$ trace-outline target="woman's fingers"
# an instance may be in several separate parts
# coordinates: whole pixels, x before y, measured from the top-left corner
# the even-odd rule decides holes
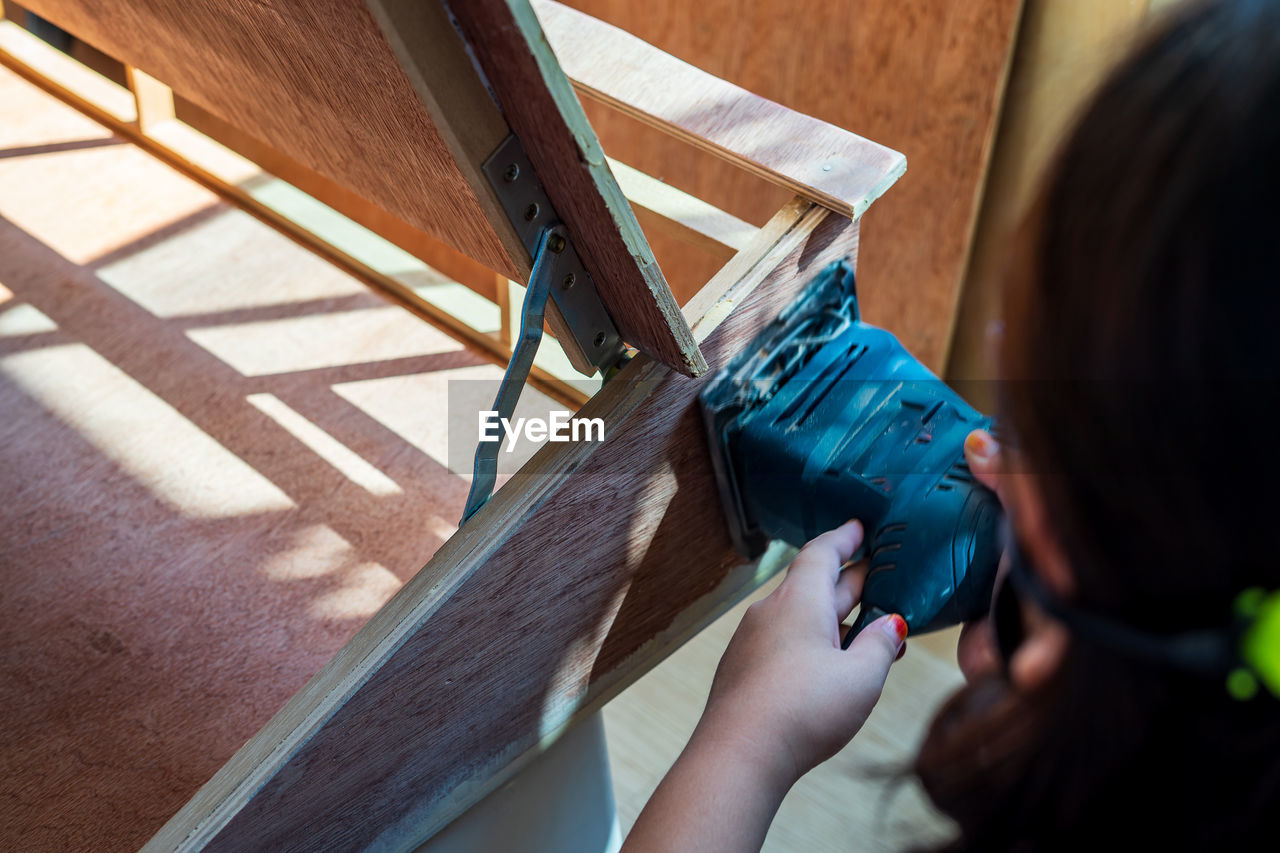
[[[836,582],[835,591],[836,617],[839,622],[847,618],[859,600],[864,580],[866,575],[867,565],[864,560],[857,564],[844,568]]]
[[[845,667],[850,671],[849,687],[854,693],[865,717],[877,701],[891,665],[900,655],[905,646],[907,625],[900,615],[890,614],[877,619],[865,627],[853,640],[844,654]]]
[[[1001,481],[1003,472],[1000,445],[987,430],[979,429],[971,432],[967,437],[964,444],[964,452],[967,464],[977,480],[984,485],[1000,494]]]
[[[863,533],[861,522],[853,520],[835,529],[822,534],[807,543],[797,554],[789,568],[785,583],[805,588],[813,594],[821,590],[828,594],[833,590],[843,565],[848,561],[862,543]]]

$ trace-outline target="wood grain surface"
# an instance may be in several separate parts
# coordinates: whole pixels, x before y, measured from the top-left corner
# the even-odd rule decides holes
[[[534,0],[535,9],[560,62],[579,92],[670,134],[676,138],[712,152],[792,192],[856,219],[906,170],[906,159],[896,151],[758,96],[658,50],[626,32],[552,0]]]
[[[568,0],[568,4],[631,32],[652,45],[751,92],[905,153],[911,169],[866,216],[859,283],[865,318],[892,330],[932,368],[941,369],[995,128],[1021,0],[764,0],[747,4],[729,0],[651,0]],[[606,106],[587,101],[584,106],[608,154],[749,221],[760,224],[789,194]],[[666,251],[674,270],[682,268],[677,248]],[[696,251],[685,250],[689,265],[702,262]]]

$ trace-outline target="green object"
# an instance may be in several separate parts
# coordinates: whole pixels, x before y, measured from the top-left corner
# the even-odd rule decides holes
[[[1258,681],[1252,672],[1244,668],[1237,668],[1229,673],[1226,684],[1228,693],[1236,700],[1245,701],[1252,699],[1258,692]]]
[[[1254,691],[1245,697],[1238,696],[1232,684],[1235,672],[1229,677],[1228,690],[1238,698],[1248,698],[1255,693],[1259,681],[1273,695],[1280,699],[1280,592],[1268,593],[1262,589],[1252,588],[1241,593],[1236,602],[1237,614],[1250,622],[1241,641],[1241,656],[1250,670],[1245,673],[1255,678]]]

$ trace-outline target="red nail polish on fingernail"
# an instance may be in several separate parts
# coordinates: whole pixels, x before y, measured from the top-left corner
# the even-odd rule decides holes
[[[892,614],[889,618],[890,625],[897,634],[899,641],[905,641],[908,634],[908,626],[903,617],[897,614]]]

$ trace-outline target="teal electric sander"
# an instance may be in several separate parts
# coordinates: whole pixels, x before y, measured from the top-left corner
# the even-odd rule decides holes
[[[849,635],[884,613],[900,613],[915,634],[987,615],[1000,552],[1002,512],[994,493],[975,481],[964,459],[963,444],[970,431],[992,424],[914,358],[892,334],[860,321],[853,269],[844,261],[825,268],[782,313],[702,391],[700,398],[718,485],[734,544],[747,557],[757,557],[772,538],[798,545],[853,518],[863,521],[869,566],[858,619]]]

